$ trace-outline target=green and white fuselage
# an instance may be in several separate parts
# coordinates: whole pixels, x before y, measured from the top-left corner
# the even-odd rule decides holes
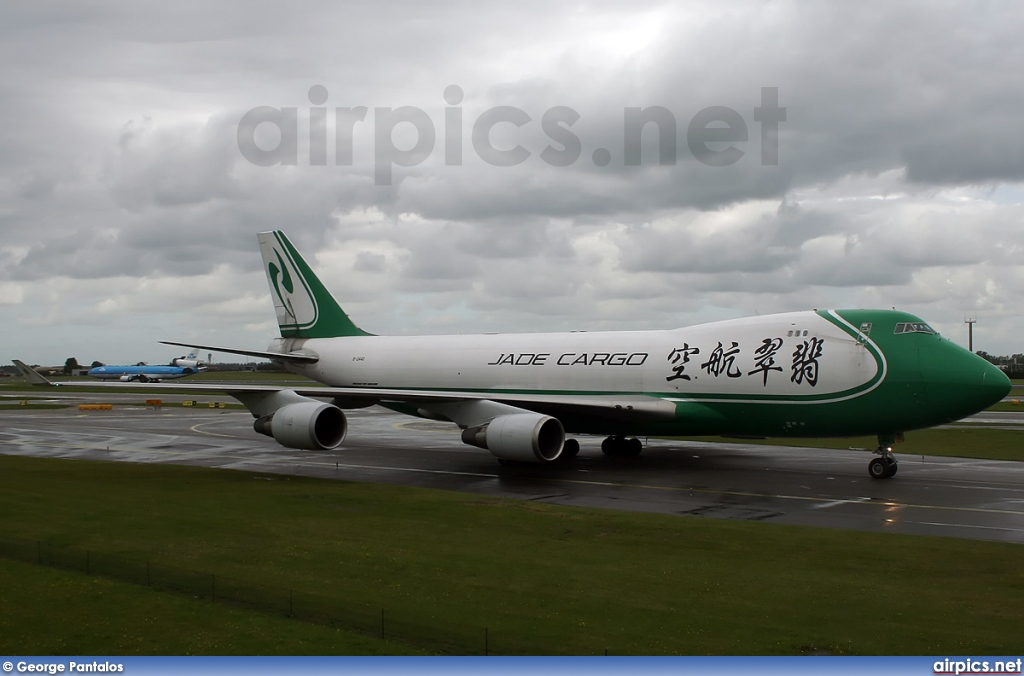
[[[950,422],[984,409],[1009,393],[1010,383],[1001,370],[935,333],[920,318],[903,312],[882,310],[814,310],[722,321],[673,330],[428,336],[376,336],[359,329],[348,317],[283,233],[276,231],[258,235],[281,335],[263,352],[204,346],[198,347],[270,358],[328,387],[285,391],[249,387],[231,391],[253,411],[257,429],[294,448],[332,448],[342,443],[347,425],[341,409],[376,404],[419,416],[454,421],[462,430],[463,441],[486,448],[503,460],[554,461],[579,449],[564,433],[608,435],[605,452],[638,451],[639,442],[625,437],[665,435],[716,435],[784,437],[879,435],[881,457],[870,470],[878,479],[896,472],[889,445],[902,432]],[[331,398],[328,405],[311,398]]]
[[[603,397],[638,395],[673,403],[672,419],[629,421],[585,411],[558,416],[567,432],[631,435],[851,436],[898,433],[957,420],[1005,396],[1008,382],[1000,370],[934,333],[894,332],[897,326],[924,325],[918,317],[901,312],[873,310],[816,310],[725,321],[663,331],[435,336],[355,336],[325,339],[278,339],[270,351],[316,353],[317,363],[288,365],[290,370],[337,388],[462,392],[493,395]]]

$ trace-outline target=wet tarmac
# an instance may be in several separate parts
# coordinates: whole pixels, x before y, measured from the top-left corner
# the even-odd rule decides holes
[[[900,473],[891,480],[872,480],[866,472],[871,453],[863,450],[830,450],[732,443],[649,440],[640,458],[609,458],[600,453],[600,437],[578,437],[582,448],[576,460],[556,467],[527,464],[500,465],[489,452],[462,444],[454,425],[405,417],[375,407],[349,412],[349,435],[342,450],[297,452],[254,432],[248,412],[207,407],[209,402],[231,399],[204,397],[200,408],[160,408],[117,406],[109,411],[11,409],[1,412],[0,454],[180,464],[432,488],[567,505],[856,530],[933,535],[963,538],[1024,542],[1024,463],[954,458],[897,455]],[[1002,428],[1024,427],[1024,412],[980,415],[971,423],[998,424]],[[125,401],[140,402],[140,395],[120,395]],[[76,394],[77,398],[98,400],[101,395]]]

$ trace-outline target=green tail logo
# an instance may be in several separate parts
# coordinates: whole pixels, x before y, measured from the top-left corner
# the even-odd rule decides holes
[[[272,262],[268,266],[269,277],[272,282],[272,286],[278,298],[290,317],[294,320],[295,318],[294,310],[289,302],[281,292],[281,289],[278,284],[278,278],[280,277],[281,285],[289,295],[294,291],[292,278],[279,252],[274,250],[280,267]]]
[[[282,338],[322,338],[348,336],[371,335],[356,327],[316,276],[282,231],[272,231],[258,236]]]

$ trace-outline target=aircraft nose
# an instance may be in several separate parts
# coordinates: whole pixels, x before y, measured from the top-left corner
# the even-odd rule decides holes
[[[997,403],[1007,396],[1012,389],[1012,384],[1009,378],[1002,370],[988,362],[984,360],[985,362],[983,366],[981,380],[982,378],[981,390],[978,395],[985,397],[989,403],[986,404],[985,408]]]
[[[955,347],[956,354],[949,354],[935,365],[941,372],[941,376],[934,381],[929,389],[929,398],[933,403],[941,405],[948,413],[950,421],[968,416],[990,407],[1008,395],[1012,387],[1010,380],[1002,370],[980,357],[961,348]]]

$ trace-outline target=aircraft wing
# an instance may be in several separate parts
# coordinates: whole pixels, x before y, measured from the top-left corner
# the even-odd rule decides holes
[[[28,380],[30,384],[37,385],[53,385],[53,383],[37,372],[37,371],[20,360],[14,359],[13,362],[22,376],[23,376]]]
[[[534,394],[475,391],[470,392],[372,388],[308,386],[286,387],[251,384],[211,383],[151,383],[145,384],[116,382],[50,381],[22,362],[13,361],[32,384],[68,387],[99,387],[144,389],[155,392],[183,392],[190,391],[213,392],[231,395],[242,400],[283,391],[290,391],[301,396],[333,400],[342,407],[349,405],[353,407],[375,404],[412,404],[429,411],[457,402],[492,401],[527,410],[559,417],[572,416],[594,416],[635,421],[675,420],[676,403],[661,398],[638,394],[602,394],[598,395]]]
[[[432,405],[444,405],[452,402],[491,401],[555,417],[600,415],[610,418],[643,421],[674,420],[676,413],[675,403],[661,398],[644,395],[621,394],[580,395],[544,394],[531,394],[476,391],[472,392],[361,388],[293,388],[297,394],[313,397],[329,397],[344,400],[348,399],[359,402],[416,404],[426,410],[432,410]]]

